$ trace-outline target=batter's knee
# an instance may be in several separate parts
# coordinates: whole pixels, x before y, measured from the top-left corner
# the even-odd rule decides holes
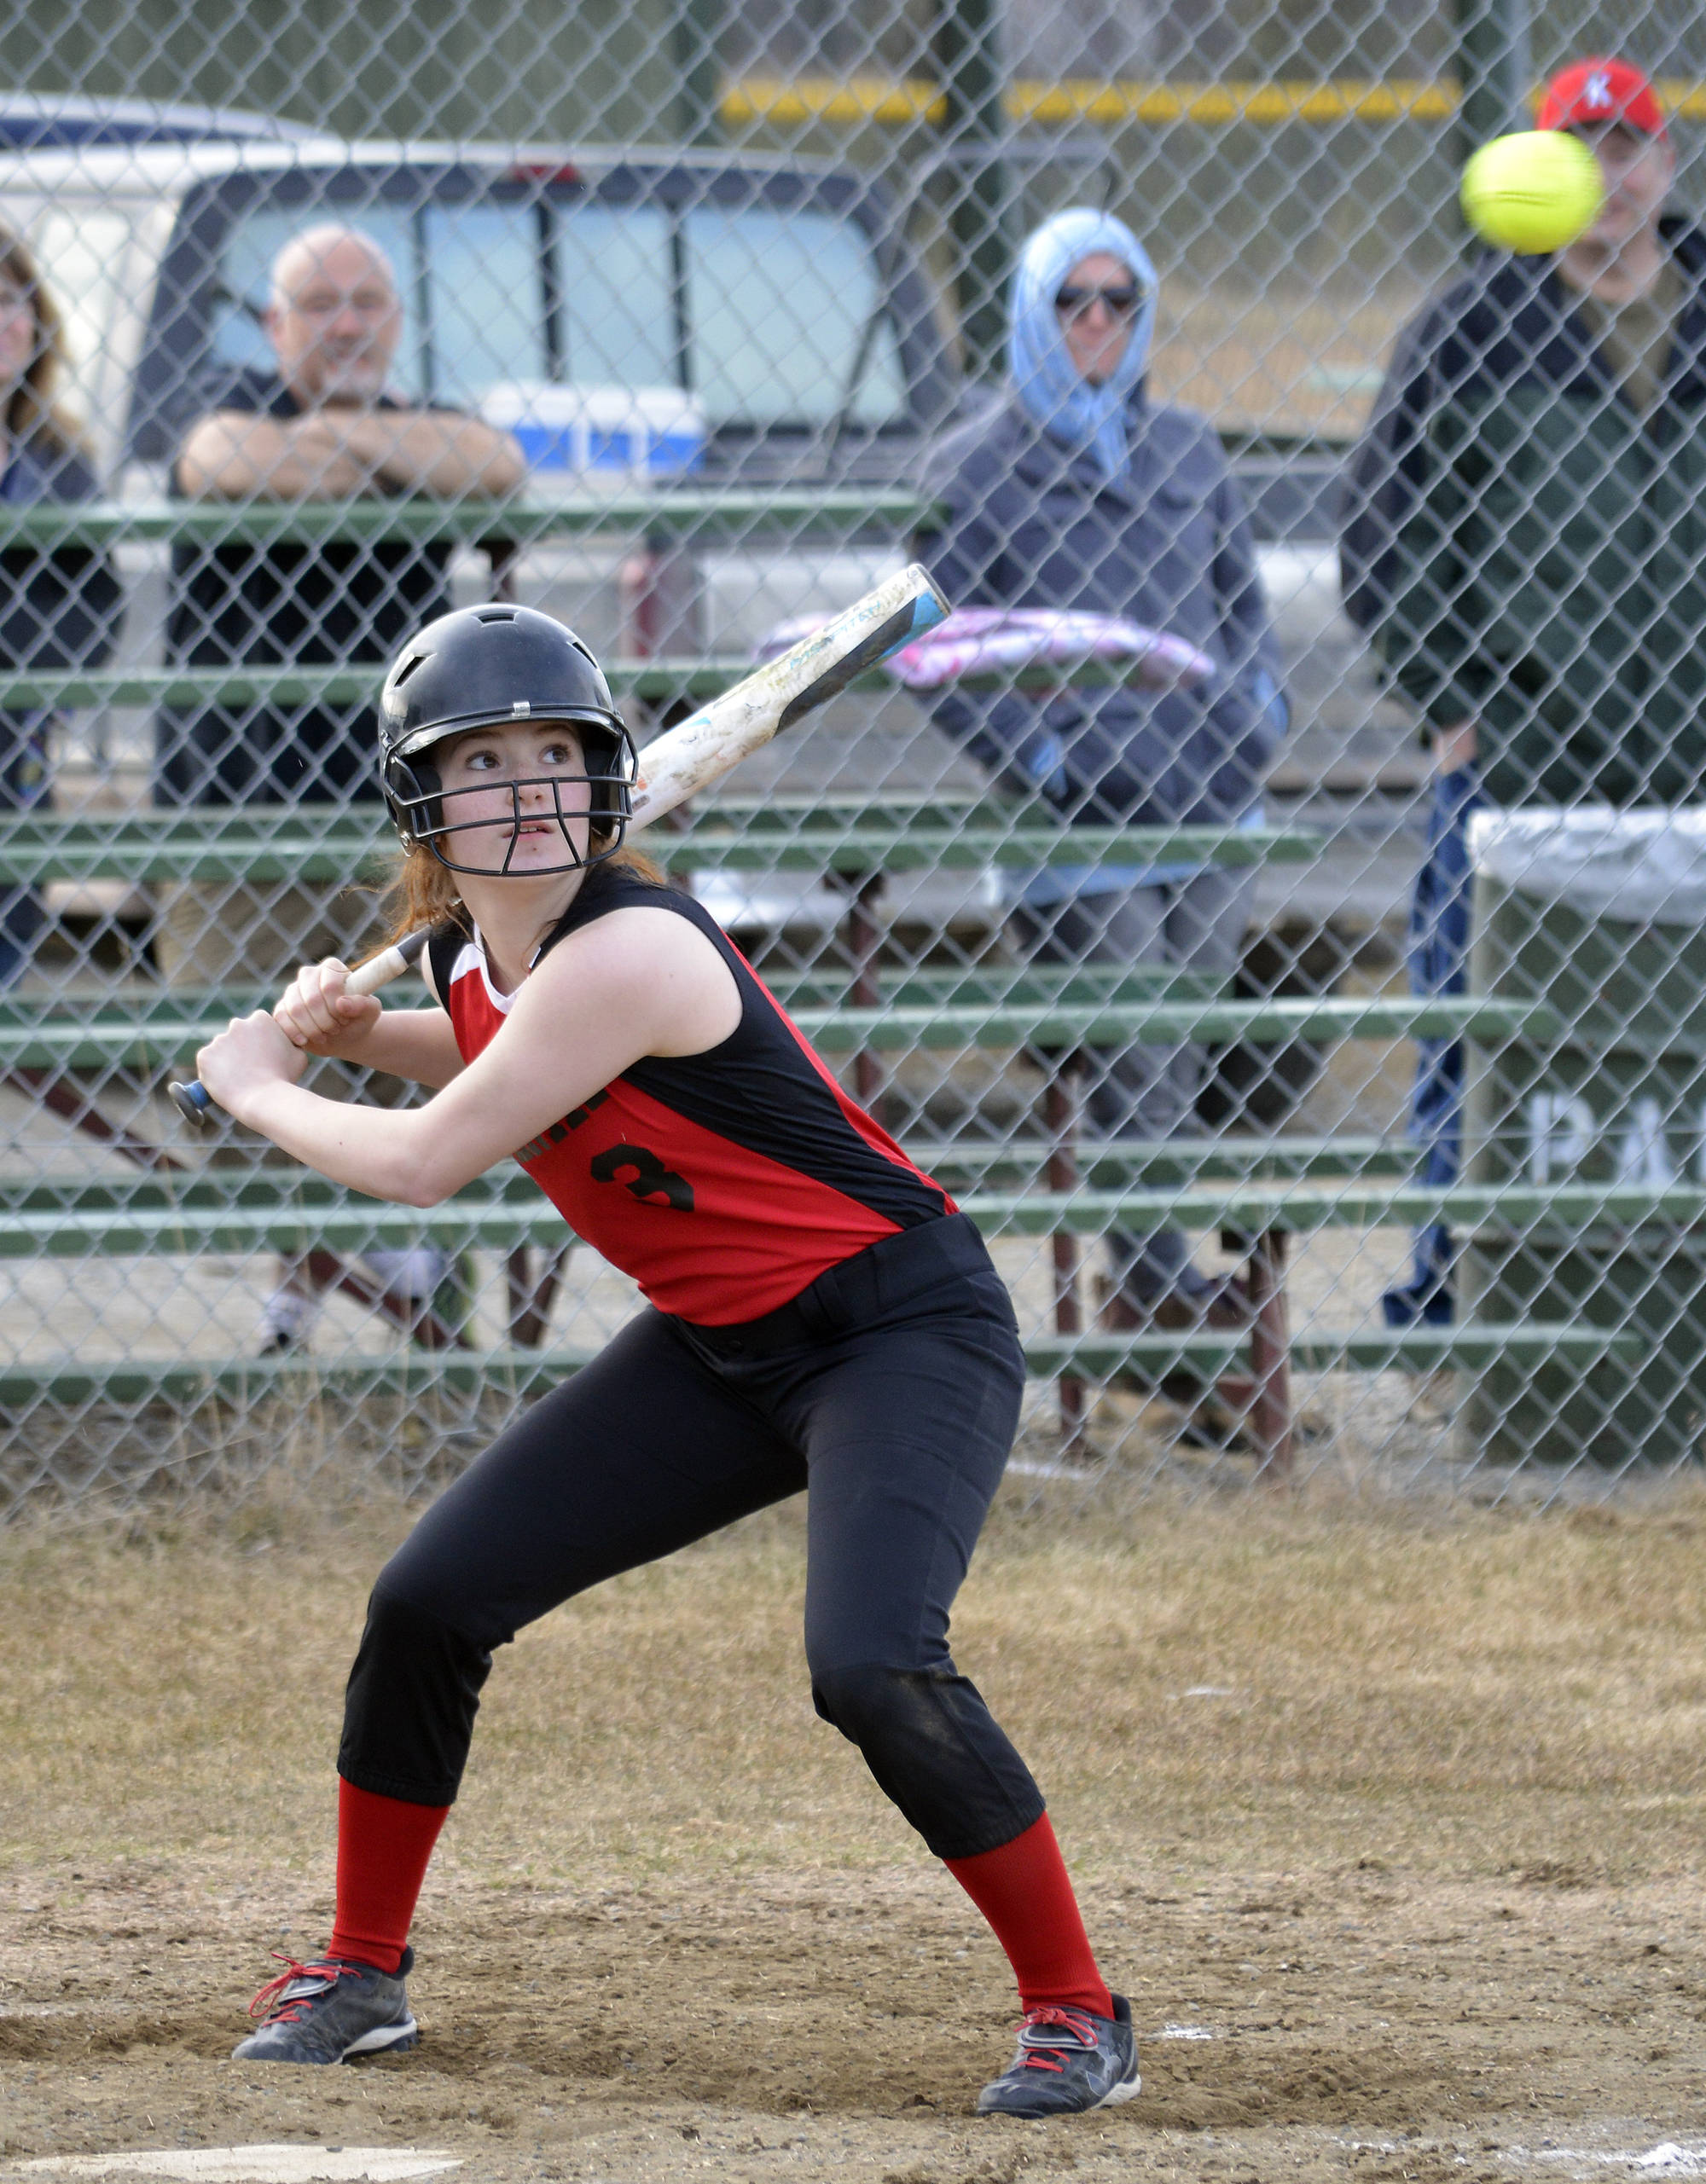
[[[344,1727],[338,1759],[338,1772],[361,1789],[414,1803],[440,1806],[454,1803],[467,1758],[481,1692],[492,1663],[490,1650],[423,1607],[387,1593],[381,1583],[370,1597],[366,1626],[346,1689]]]
[[[1041,1816],[1045,1803],[1036,1781],[970,1680],[951,1668],[921,1670],[864,1664],[819,1670],[813,1677],[813,1697],[817,1713],[858,1746],[874,1779],[937,1856],[946,1858],[970,1857],[1012,1840]]]

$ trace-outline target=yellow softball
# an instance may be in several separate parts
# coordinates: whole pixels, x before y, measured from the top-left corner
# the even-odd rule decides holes
[[[1599,163],[1587,145],[1566,131],[1547,130],[1512,134],[1492,141],[1474,153],[1464,169],[1459,195],[1464,216],[1477,233],[1497,247],[1523,254],[1548,254],[1568,246],[1595,223],[1604,199]]]

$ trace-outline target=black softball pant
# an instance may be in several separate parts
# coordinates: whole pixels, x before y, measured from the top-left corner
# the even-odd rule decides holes
[[[808,1496],[807,1659],[816,1711],[859,1747],[877,1781],[939,1857],[963,1858],[1000,1846],[1023,1833],[1044,1810],[1037,1784],[949,1652],[949,1613],[1010,1450],[1024,1370],[1010,1301],[972,1223],[956,1215],[898,1233],[831,1269],[782,1310],[733,1328],[704,1329],[649,1309],[625,1327],[593,1364],[529,1409],[432,1508],[379,1577],[349,1684],[339,1771],[359,1788],[434,1806],[455,1799],[493,1649],[565,1599],[804,1489]]]

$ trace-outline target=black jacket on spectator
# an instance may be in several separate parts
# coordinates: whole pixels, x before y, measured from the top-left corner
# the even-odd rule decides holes
[[[386,663],[409,632],[450,609],[450,541],[180,545],[174,548],[165,646],[167,663],[194,668]],[[375,773],[376,720],[371,705],[273,708],[255,704],[189,711],[163,708],[156,719],[155,802],[165,805],[375,801],[380,794]],[[279,379],[252,369],[218,390],[197,414],[224,409],[289,419],[303,413]]]
[[[95,547],[64,546],[45,550],[25,544],[0,549],[0,664],[9,670],[47,672],[98,668],[109,653],[123,613],[123,594],[107,554]],[[11,445],[0,487],[0,507],[90,501],[97,494],[96,480],[84,457],[40,434]]]
[[[1499,806],[1602,801],[1618,806],[1693,802],[1706,791],[1706,231],[1668,214],[1660,229],[1684,288],[1674,335],[1654,414],[1644,420],[1611,375],[1589,319],[1550,259],[1484,253],[1401,331],[1367,431],[1347,469],[1341,559],[1343,603],[1403,693],[1435,727],[1477,722],[1480,787]]]
[[[977,697],[951,692],[935,703],[934,719],[1010,790],[1045,796],[1060,811],[1085,823],[1221,823],[1249,810],[1285,726],[1279,664],[1241,498],[1212,428],[1191,412],[1149,403],[1140,390],[1128,408],[1130,468],[1123,479],[1106,479],[1091,453],[1075,454],[1043,433],[1013,394],[950,433],[937,448],[923,485],[947,510],[916,547],[952,605],[1071,609],[1120,616],[1186,639],[1215,659],[1221,672],[1204,692],[1156,695],[1129,688],[1072,690],[1044,706],[1024,696]]]
[[[99,667],[110,651],[123,607],[121,590],[105,553],[81,545],[41,547],[26,544],[0,548],[0,669],[42,674]],[[97,482],[83,456],[43,433],[11,444],[0,474],[0,524],[6,509],[94,498]],[[44,806],[51,788],[50,736],[55,709],[37,706],[0,710],[0,810],[26,811]],[[9,985],[26,966],[45,917],[42,895],[35,887],[0,888],[0,985]]]

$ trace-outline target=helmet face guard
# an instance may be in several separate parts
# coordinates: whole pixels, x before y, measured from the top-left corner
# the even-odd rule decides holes
[[[404,845],[422,844],[448,869],[473,875],[528,877],[581,870],[615,854],[624,842],[638,768],[635,750],[596,662],[583,641],[555,618],[531,608],[494,603],[452,612],[429,624],[403,646],[386,680],[379,709],[380,773],[387,806]],[[447,791],[432,756],[443,744],[480,729],[560,725],[576,734],[583,755],[583,770],[486,782]],[[524,827],[543,823],[555,832],[565,854],[554,864],[514,864]],[[509,793],[509,818],[490,808],[494,790]],[[524,791],[548,789],[549,799],[524,808]],[[488,806],[483,816],[471,817],[466,799],[479,795]],[[562,803],[565,787],[577,791],[568,808]],[[470,860],[490,845],[485,861]]]
[[[386,802],[404,845],[421,844],[451,872],[495,878],[512,875],[523,826],[553,826],[565,854],[551,864],[529,861],[518,875],[529,878],[581,870],[609,858],[622,846],[631,811],[631,793],[637,770],[636,753],[624,727],[612,732],[604,723],[565,722],[584,747],[586,770],[494,779],[447,792],[430,746],[416,758],[391,757],[383,769]],[[508,820],[487,809],[479,818],[459,815],[456,808],[477,796],[486,803],[499,791],[508,792]],[[524,791],[549,791],[548,802],[524,807]],[[576,792],[566,808],[562,801],[565,790]],[[577,844],[577,831],[586,840],[584,852]],[[456,737],[473,732],[464,728],[451,732]]]

